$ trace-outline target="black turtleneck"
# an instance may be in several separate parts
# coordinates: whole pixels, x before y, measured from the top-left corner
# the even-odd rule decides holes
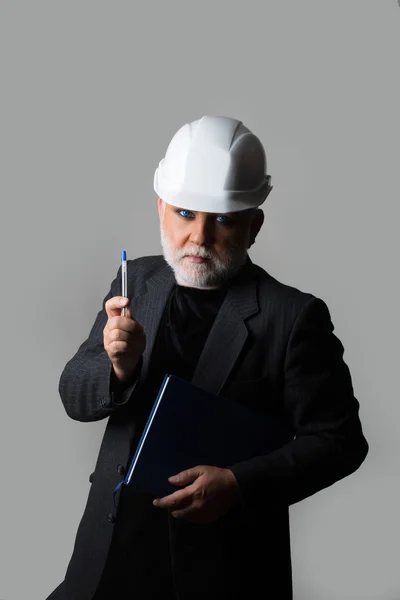
[[[165,350],[165,354],[161,359],[166,371],[186,379],[191,380],[195,368],[211,328],[227,292],[226,286],[215,289],[199,289],[175,284],[168,300],[162,323],[160,327],[156,352],[158,361],[160,359],[159,352]]]

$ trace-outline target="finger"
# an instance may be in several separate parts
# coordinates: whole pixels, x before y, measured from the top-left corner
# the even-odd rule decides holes
[[[189,493],[186,487],[184,490],[180,490],[162,498],[157,498],[153,501],[153,505],[157,507],[169,509],[180,509],[185,507],[192,502],[192,496],[190,492]]]
[[[204,466],[195,466],[197,467],[190,468],[168,478],[170,482],[174,485],[188,485],[186,484],[191,483],[197,479],[204,471]]]
[[[194,512],[192,508],[186,508],[184,509],[171,511],[171,515],[175,518],[177,519],[181,519],[185,518],[189,521],[191,516],[192,518]]]
[[[119,329],[123,331],[133,333],[139,331],[141,325],[136,321],[132,318],[121,316],[112,316],[108,321],[105,328],[111,331],[115,329]]]
[[[133,330],[127,330],[120,328],[110,328],[112,329],[106,327],[104,333],[104,343],[107,345],[113,342],[125,342],[135,347],[141,341],[142,333],[141,329],[137,327],[134,327]]]
[[[188,508],[183,508],[180,510],[174,510],[170,513],[174,518],[175,519],[187,519],[188,521],[195,520],[195,516],[196,512],[192,507],[186,507]]]
[[[131,333],[124,330],[122,329],[116,328],[114,329],[108,330],[107,334],[106,335],[106,340],[108,344],[113,342],[120,341],[127,342],[128,344],[131,337]]]
[[[109,356],[112,360],[114,359],[118,359],[125,355],[128,349],[128,345],[127,342],[117,341],[115,341],[105,345],[105,348]]]
[[[121,315],[121,310],[123,307],[127,307],[129,303],[129,299],[122,296],[115,296],[107,300],[105,304],[105,308],[108,318],[115,316]]]
[[[191,505],[187,507],[182,509],[176,510],[171,511],[171,515],[175,518],[178,519],[185,519],[194,522],[200,522],[201,519],[199,513],[198,509],[195,508]]]

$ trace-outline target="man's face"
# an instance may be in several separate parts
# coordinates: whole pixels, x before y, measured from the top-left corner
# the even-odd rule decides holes
[[[247,251],[262,225],[264,213],[260,210],[254,213],[250,210],[224,214],[197,212],[170,205],[164,202],[159,198],[158,203],[160,222],[161,241],[165,260],[173,270],[178,284],[186,286],[209,289],[219,287],[238,272],[246,261]]]

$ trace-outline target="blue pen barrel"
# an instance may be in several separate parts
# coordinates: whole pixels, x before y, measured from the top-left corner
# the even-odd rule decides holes
[[[121,255],[121,270],[122,286],[121,294],[123,297],[127,297],[127,266],[126,251],[124,250]],[[126,316],[128,310],[124,307],[122,310],[122,316]]]

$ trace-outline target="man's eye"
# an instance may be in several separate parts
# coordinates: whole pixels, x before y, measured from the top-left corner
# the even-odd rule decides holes
[[[178,213],[179,214],[182,216],[186,218],[187,215],[190,214],[190,211],[186,210],[181,210],[177,211]],[[181,213],[186,213],[186,215],[184,215]]]
[[[218,221],[222,224],[230,224],[232,221],[232,219],[223,215],[218,215],[217,219],[223,219],[222,220]],[[193,214],[190,211],[183,209],[175,211],[180,215],[180,216],[186,219],[190,214]]]
[[[219,218],[218,219],[222,218],[223,219],[222,224],[229,224],[231,221],[232,220],[228,217],[221,215],[217,217]],[[221,221],[220,222],[221,224]]]

